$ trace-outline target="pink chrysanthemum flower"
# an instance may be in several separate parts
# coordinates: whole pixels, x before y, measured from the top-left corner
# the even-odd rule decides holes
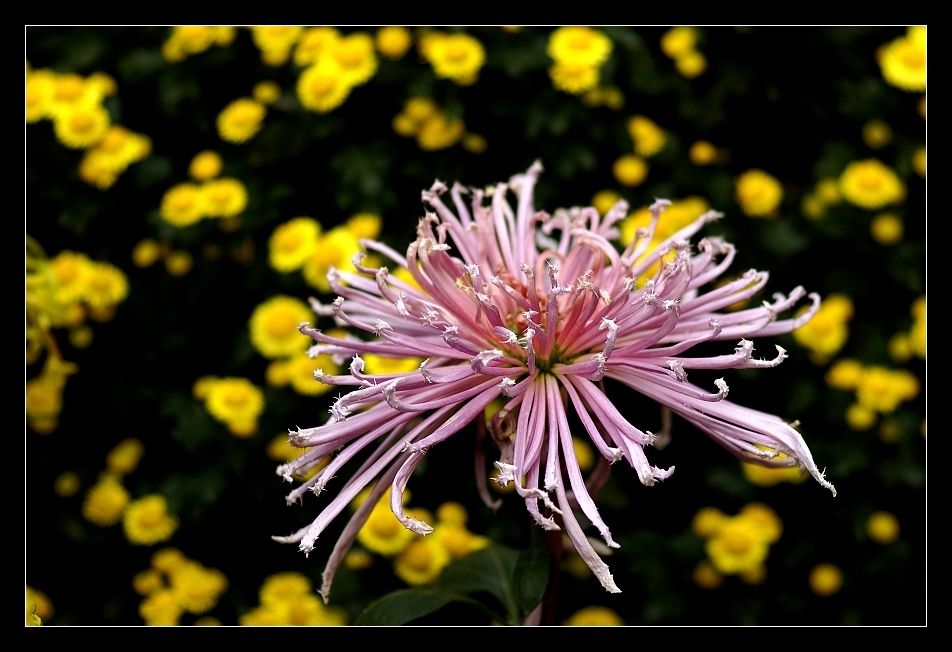
[[[775,367],[787,356],[781,347],[773,360],[755,359],[750,337],[787,333],[808,321],[819,308],[820,297],[810,293],[811,309],[794,318],[780,319],[807,295],[800,287],[757,308],[724,313],[727,307],[752,297],[765,286],[768,274],[752,270],[717,288],[714,283],[734,260],[735,248],[718,237],[704,238],[693,249],[688,239],[720,215],[710,211],[654,247],[651,239],[667,201],[659,200],[651,208],[653,219],[620,254],[615,247],[616,223],[627,214],[627,205],[620,201],[603,219],[593,207],[537,213],[532,192],[542,168],[538,162],[525,173],[484,192],[455,185],[450,193],[455,213],[441,200],[448,187],[438,181],[421,197],[436,213],[426,213],[405,256],[378,242],[365,240],[364,248],[393,262],[399,273],[365,267],[355,258],[357,273],[329,272],[328,280],[337,297],[330,306],[311,301],[317,313],[364,332],[367,339],[333,337],[302,324],[301,331],[318,342],[310,351],[350,361],[350,375],[314,374],[320,382],[356,388],[333,403],[330,420],[320,427],[291,431],[291,444],[311,449],[277,470],[288,481],[329,460],[327,466],[288,495],[289,505],[310,491],[318,495],[346,464],[363,452],[365,461],[312,523],[290,536],[273,538],[309,552],[320,534],[366,486],[374,486],[339,538],[323,575],[322,593],[327,600],[333,575],[377,501],[391,487],[390,506],[397,519],[414,532],[428,535],[434,528],[405,514],[402,496],[410,476],[428,449],[476,422],[478,435],[487,431],[484,409],[501,395],[505,408],[488,423],[488,431],[501,451],[496,480],[502,487],[512,483],[536,523],[547,530],[563,529],[606,590],[620,591],[573,513],[580,509],[610,547],[617,547],[589,492],[605,481],[609,464],[625,460],[646,486],[668,478],[674,470],[651,466],[643,450],[658,437],[633,425],[604,394],[607,379],[627,385],[688,420],[741,459],[767,466],[800,466],[832,492],[798,432],[779,417],[727,402],[728,385],[719,378],[712,394],[688,382],[686,371]],[[573,445],[570,418],[581,423],[603,460],[585,484]],[[427,358],[414,372],[373,375],[364,374],[362,355]],[[693,345],[714,341],[739,342],[731,353],[712,357],[685,357]],[[488,470],[478,476],[484,501],[493,504],[485,488]],[[506,200],[509,189],[519,197],[514,209]]]

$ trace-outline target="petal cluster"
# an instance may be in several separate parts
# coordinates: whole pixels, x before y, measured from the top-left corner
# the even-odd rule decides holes
[[[726,401],[729,386],[720,378],[711,392],[688,382],[688,371],[776,367],[787,355],[780,346],[774,359],[757,358],[751,337],[787,333],[810,320],[821,301],[799,287],[760,306],[731,312],[727,307],[755,296],[766,284],[768,274],[752,270],[716,285],[734,259],[734,246],[713,236],[692,245],[689,239],[721,215],[711,210],[659,242],[653,237],[667,202],[659,199],[651,208],[651,219],[621,251],[616,246],[618,223],[628,212],[622,201],[603,217],[592,207],[536,211],[532,195],[543,166],[537,162],[526,172],[486,190],[435,184],[421,195],[427,210],[405,255],[371,239],[361,242],[368,251],[390,261],[395,269],[365,267],[358,255],[354,272],[329,271],[328,282],[337,299],[327,305],[311,300],[316,312],[361,335],[339,338],[302,324],[301,332],[313,338],[312,356],[327,354],[349,367],[349,375],[314,374],[323,383],[353,388],[332,404],[330,419],[321,426],[291,431],[291,444],[309,450],[277,470],[288,482],[325,462],[327,466],[287,495],[290,504],[309,492],[319,493],[355,460],[356,470],[311,524],[277,541],[296,543],[307,553],[331,521],[367,486],[373,489],[343,531],[324,573],[322,591],[326,600],[334,572],[382,495],[390,490],[390,511],[409,531],[428,535],[434,528],[405,512],[402,497],[410,477],[428,449],[475,423],[477,436],[497,444],[494,481],[513,486],[534,521],[544,529],[564,531],[607,591],[619,592],[607,567],[589,541],[575,512],[581,512],[609,547],[618,547],[592,499],[616,461],[632,467],[645,486],[668,478],[674,470],[651,466],[644,450],[661,436],[633,425],[604,392],[608,380],[629,387],[689,421],[739,458],[767,466],[800,466],[831,490],[798,432],[780,418]],[[582,476],[569,421],[580,424],[601,459],[587,479]],[[414,371],[366,374],[363,355],[386,357],[425,359]],[[735,343],[722,356],[687,357],[696,344],[720,341]],[[500,397],[504,407],[487,422],[483,410]],[[494,505],[485,486],[488,469],[477,478],[485,502]],[[802,300],[808,301],[807,311],[791,316]]]

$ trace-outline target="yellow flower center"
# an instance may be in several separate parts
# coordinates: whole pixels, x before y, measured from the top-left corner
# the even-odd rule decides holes
[[[469,49],[462,43],[452,43],[447,46],[445,53],[446,58],[451,61],[460,62],[466,59]]]
[[[362,49],[357,43],[351,44],[342,44],[335,54],[335,59],[345,68],[355,67],[361,64],[364,58]]]
[[[311,80],[309,86],[312,93],[317,96],[321,96],[326,95],[332,91],[336,83],[334,78],[328,75],[316,75]]]
[[[95,122],[93,118],[88,112],[78,112],[71,115],[70,123],[73,128],[78,131],[85,131],[91,128]]]
[[[722,540],[725,548],[733,554],[739,555],[747,552],[750,548],[752,543],[750,534],[742,529],[731,528],[722,533]]]
[[[286,337],[297,331],[297,324],[293,315],[286,312],[272,315],[268,321],[267,326],[270,333],[276,337]]]
[[[171,204],[173,209],[179,211],[184,211],[190,209],[194,203],[194,199],[191,194],[179,193],[171,198]]]
[[[431,557],[424,544],[409,546],[404,552],[402,558],[403,562],[410,568],[417,571],[425,571],[428,569]]]
[[[56,99],[60,101],[69,102],[78,98],[83,93],[83,80],[77,75],[71,75],[60,78],[56,85],[55,94]]]
[[[297,231],[286,231],[279,234],[275,242],[277,248],[284,251],[291,252],[295,251],[300,247],[303,242],[303,235]]]

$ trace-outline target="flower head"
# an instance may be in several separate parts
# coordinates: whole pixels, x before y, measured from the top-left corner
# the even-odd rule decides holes
[[[663,199],[652,205],[653,220],[620,252],[615,247],[616,223],[628,212],[622,201],[603,218],[591,207],[544,213],[533,208],[533,191],[542,168],[537,162],[525,173],[485,191],[454,185],[449,206],[440,197],[449,189],[439,181],[421,195],[428,210],[404,256],[373,239],[363,245],[414,279],[416,288],[385,267],[369,268],[356,256],[354,273],[330,270],[327,282],[338,297],[327,305],[312,301],[315,311],[363,334],[364,338],[342,338],[302,325],[301,331],[316,341],[310,352],[350,360],[349,374],[320,376],[321,383],[354,388],[332,404],[330,419],[320,427],[291,430],[291,444],[312,449],[277,470],[288,481],[328,459],[327,467],[287,495],[291,504],[308,492],[321,493],[351,459],[367,459],[311,524],[278,540],[311,551],[317,538],[363,489],[373,486],[339,538],[323,576],[322,594],[327,597],[336,570],[381,497],[390,490],[389,508],[407,530],[425,535],[435,528],[405,511],[403,497],[409,478],[428,450],[475,422],[477,435],[499,446],[496,483],[513,488],[535,522],[547,530],[562,529],[607,591],[620,591],[574,515],[576,505],[610,547],[618,547],[592,499],[576,458],[571,418],[605,463],[625,461],[648,487],[671,476],[673,470],[650,465],[645,451],[658,437],[633,425],[603,391],[602,382],[612,381],[641,393],[689,421],[739,458],[769,466],[801,466],[832,492],[798,432],[781,418],[726,401],[729,386],[720,378],[711,392],[688,382],[688,371],[776,367],[787,355],[781,347],[771,361],[756,357],[750,337],[784,334],[807,322],[819,306],[819,296],[808,295],[813,308],[796,318],[782,318],[808,294],[800,287],[758,307],[723,313],[724,309],[759,292],[768,281],[765,273],[750,271],[716,289],[708,289],[734,260],[734,246],[714,236],[691,246],[689,238],[720,215],[710,211],[655,246],[653,255],[645,256],[666,203]],[[368,374],[362,355],[426,358],[411,372]],[[689,357],[686,352],[701,342],[738,343],[721,356]],[[478,478],[485,502],[495,505],[485,487],[489,470]],[[503,405],[487,423],[484,410],[496,400]],[[510,189],[518,198],[514,209],[506,199]]]
[[[745,214],[754,217],[771,217],[776,215],[776,211],[783,197],[782,185],[776,178],[762,170],[754,169],[744,173],[737,178],[735,184],[735,197]]]
[[[889,204],[898,203],[904,199],[906,193],[905,186],[892,169],[875,159],[851,162],[843,172],[839,180],[841,193],[846,200],[858,206],[871,210],[876,210],[884,207]]]
[[[550,36],[547,46],[547,54],[554,60],[558,62],[567,62],[592,67],[596,67],[602,65],[612,52],[613,44],[611,40],[601,32],[585,26],[567,26],[556,29]]]
[[[226,141],[239,144],[247,141],[261,129],[262,122],[267,112],[266,106],[255,100],[250,98],[239,98],[230,103],[217,117],[216,124],[218,132],[221,138]]]
[[[123,526],[127,538],[132,544],[151,545],[168,540],[174,533],[178,527],[178,518],[168,513],[166,499],[162,494],[151,494],[129,503],[123,515]]]
[[[428,51],[428,57],[435,73],[438,77],[450,79],[462,83],[473,78],[477,75],[485,60],[485,51],[480,41],[470,35],[462,33],[443,35],[439,38],[435,39]]]

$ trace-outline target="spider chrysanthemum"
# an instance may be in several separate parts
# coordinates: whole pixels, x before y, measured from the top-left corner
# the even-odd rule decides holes
[[[357,255],[354,272],[329,271],[328,283],[338,296],[329,306],[311,301],[317,313],[354,329],[363,337],[338,338],[302,324],[301,331],[315,340],[311,355],[328,354],[349,365],[349,374],[314,373],[321,383],[353,388],[332,404],[330,419],[321,426],[290,431],[291,444],[311,449],[277,470],[288,481],[329,460],[326,467],[287,495],[290,504],[310,492],[320,494],[337,477],[337,492],[312,523],[278,540],[311,551],[318,537],[364,488],[373,487],[340,536],[323,575],[322,592],[326,600],[334,574],[381,496],[390,491],[389,509],[408,530],[427,535],[434,528],[406,513],[402,499],[409,478],[429,449],[471,425],[498,445],[495,482],[512,486],[536,524],[548,530],[562,529],[607,591],[619,591],[576,516],[577,509],[611,547],[618,547],[589,493],[606,481],[610,463],[630,465],[646,486],[668,478],[673,470],[651,466],[645,454],[657,435],[639,428],[604,394],[607,382],[623,384],[688,420],[741,459],[767,466],[800,466],[831,491],[799,433],[781,418],[727,401],[728,385],[718,378],[713,393],[688,382],[688,371],[776,367],[787,355],[781,347],[772,360],[758,359],[749,338],[787,333],[810,320],[821,300],[799,287],[760,306],[731,312],[725,309],[760,292],[768,274],[751,270],[719,286],[715,283],[734,259],[734,246],[714,236],[690,245],[690,238],[720,214],[710,211],[657,244],[652,238],[667,202],[659,199],[652,207],[652,219],[623,250],[616,249],[617,223],[628,211],[621,201],[602,218],[594,208],[573,208],[548,214],[533,207],[533,191],[542,168],[537,162],[526,172],[485,191],[454,185],[445,204],[446,186],[439,181],[421,195],[428,210],[404,256],[374,240],[363,240],[365,249],[389,261],[394,269],[365,267]],[[426,358],[413,372],[366,374],[363,355]],[[586,481],[579,467],[570,420],[577,435],[587,436],[601,459]],[[731,342],[723,355],[690,358],[685,354],[702,342]],[[486,489],[489,467],[477,477],[483,499],[494,504]],[[499,399],[504,407],[487,423],[483,410]],[[785,318],[805,297],[811,306],[805,313]],[[356,459],[363,462],[350,477],[342,473]],[[517,196],[515,207],[506,200],[510,190]]]

